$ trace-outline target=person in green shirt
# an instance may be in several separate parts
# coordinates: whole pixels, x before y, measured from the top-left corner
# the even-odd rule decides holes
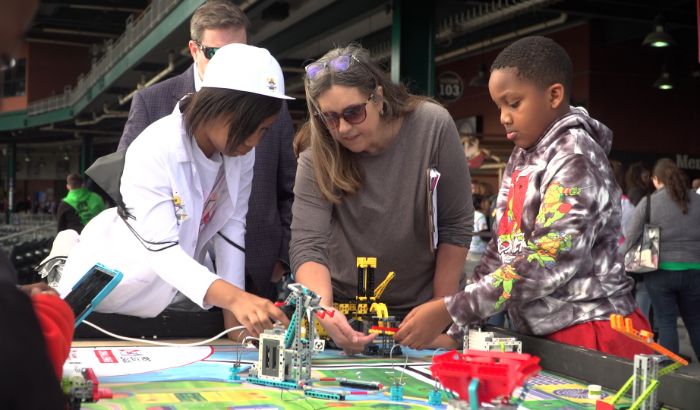
[[[67,176],[67,184],[66,186],[69,191],[60,203],[57,211],[58,227],[58,232],[68,229],[72,229],[80,233],[85,225],[94,217],[106,208],[102,197],[95,193],[90,191],[83,186],[83,178],[77,174],[71,174]]]

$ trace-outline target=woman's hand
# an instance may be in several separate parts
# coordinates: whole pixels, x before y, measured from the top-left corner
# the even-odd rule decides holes
[[[246,292],[241,292],[231,304],[227,307],[233,314],[238,322],[245,327],[249,334],[257,338],[264,329],[272,328],[273,324],[273,320],[288,326],[289,321],[285,314],[269,300],[254,295]]]
[[[319,318],[319,321],[332,339],[338,347],[342,348],[347,355],[351,355],[358,354],[364,351],[366,345],[374,340],[377,334],[366,335],[353,329],[348,322],[346,317],[339,310],[332,310],[333,316],[328,312],[333,308],[327,308],[326,314],[322,314],[323,318]]]
[[[395,335],[395,340],[401,344],[414,349],[423,349],[432,347],[438,337],[443,331],[452,321],[452,320],[445,306],[444,299],[440,298],[425,303],[412,309],[399,326],[399,330]]]

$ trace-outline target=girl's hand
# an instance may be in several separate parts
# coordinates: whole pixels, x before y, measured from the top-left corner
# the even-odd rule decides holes
[[[289,321],[285,314],[269,300],[254,295],[246,292],[242,292],[228,308],[239,322],[244,326],[249,334],[257,338],[264,329],[272,328],[274,321],[278,321],[284,325],[288,325]]]

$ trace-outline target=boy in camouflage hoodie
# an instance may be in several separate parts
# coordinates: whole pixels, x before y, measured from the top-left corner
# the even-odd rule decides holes
[[[448,333],[454,337],[469,326],[506,309],[516,331],[630,358],[636,353],[649,352],[644,346],[611,329],[608,321],[610,314],[631,315],[635,328],[649,330],[648,322],[636,307],[632,294],[633,282],[625,273],[622,260],[617,251],[617,242],[621,232],[620,188],[616,183],[607,158],[612,142],[612,132],[605,125],[591,118],[583,108],[570,107],[568,103],[571,91],[572,65],[566,51],[552,40],[537,36],[517,40],[498,55],[491,68],[489,91],[500,112],[500,120],[506,130],[506,137],[516,145],[505,170],[496,208],[496,232],[474,273],[475,281],[459,293],[421,305],[407,315],[395,339],[410,347],[457,347],[457,341],[439,333],[453,320],[454,324]]]

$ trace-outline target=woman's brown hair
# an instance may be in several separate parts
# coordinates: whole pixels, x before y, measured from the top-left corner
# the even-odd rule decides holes
[[[311,149],[314,167],[315,179],[323,196],[332,203],[339,203],[344,196],[354,194],[361,186],[362,178],[356,156],[337,141],[330,133],[322,121],[315,114],[319,112],[318,97],[334,85],[355,88],[368,97],[373,94],[378,87],[382,87],[382,97],[375,96],[373,101],[382,101],[381,121],[389,122],[405,115],[415,109],[419,102],[428,99],[410,94],[403,85],[393,83],[382,69],[370,59],[369,52],[357,44],[350,45],[331,50],[313,64],[319,63],[325,67],[315,72],[311,79],[307,72],[304,80],[309,116],[308,127],[299,136],[299,142],[304,141]],[[330,62],[340,56],[349,56],[349,64],[345,70],[336,70],[330,67]]]
[[[688,204],[690,200],[689,191],[689,182],[686,174],[670,159],[663,158],[657,161],[653,169],[652,174],[659,182],[663,183],[665,187],[672,199],[680,208],[683,214],[687,214],[688,210]]]

